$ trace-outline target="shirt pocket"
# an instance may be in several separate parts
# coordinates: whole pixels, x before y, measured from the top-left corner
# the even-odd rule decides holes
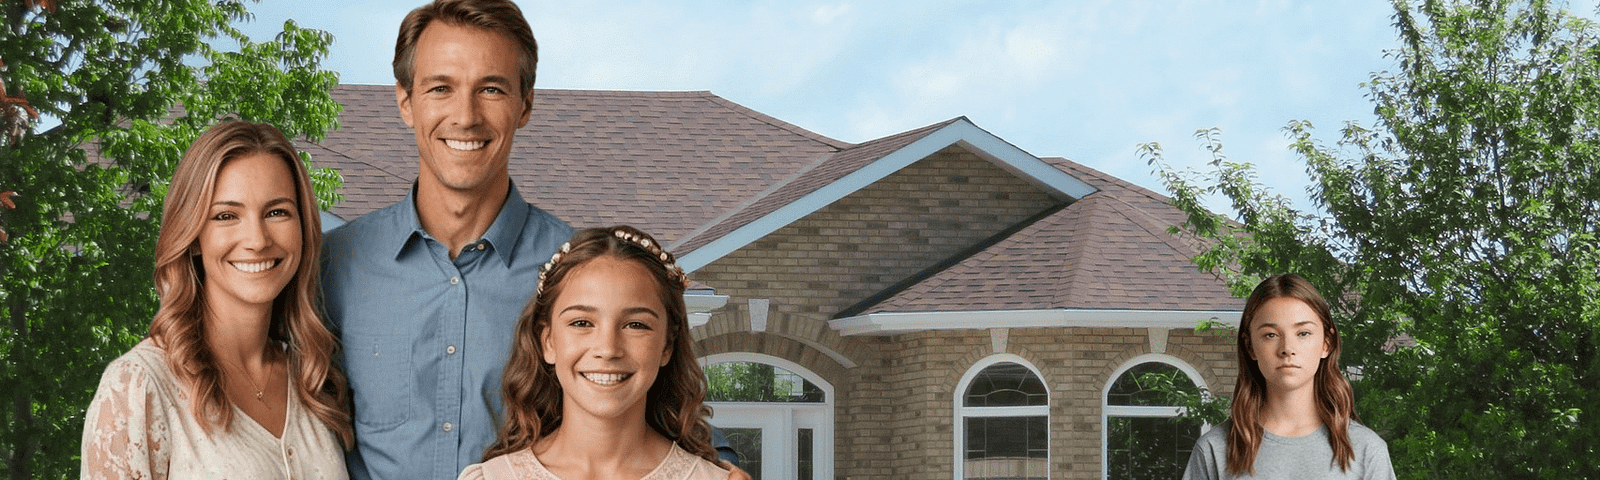
[[[359,335],[346,332],[347,341],[345,345],[347,374],[350,380],[354,407],[353,418],[355,424],[365,430],[386,430],[399,425],[408,419],[413,397],[418,393],[414,391],[414,373],[411,367],[411,337],[404,335]]]

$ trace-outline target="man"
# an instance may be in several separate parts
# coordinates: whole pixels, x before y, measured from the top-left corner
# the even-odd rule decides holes
[[[466,465],[480,461],[481,452],[494,438],[501,412],[500,380],[509,352],[509,334],[536,281],[538,269],[573,231],[566,223],[524,201],[509,178],[508,163],[514,132],[526,124],[531,113],[537,51],[533,36],[518,7],[506,0],[440,0],[412,11],[402,23],[395,52],[396,97],[401,117],[414,130],[420,161],[417,181],[405,200],[358,218],[324,237],[324,307],[342,339],[344,364],[352,388],[357,446],[346,457],[354,479],[455,478]]]
[[[574,231],[566,223],[524,201],[509,176],[508,163],[514,133],[529,121],[538,47],[518,7],[507,0],[437,0],[411,12],[402,22],[394,58],[397,103],[403,121],[414,130],[420,160],[417,180],[406,199],[361,217],[329,233],[324,240],[323,282],[326,313],[342,338],[344,365],[352,387],[357,446],[346,456],[351,477],[358,480],[415,478],[454,479],[465,466],[480,461],[483,450],[494,440],[502,412],[500,385],[515,323],[536,282],[539,268]]]

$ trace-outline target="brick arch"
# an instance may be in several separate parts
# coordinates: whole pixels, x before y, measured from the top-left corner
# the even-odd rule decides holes
[[[1205,387],[1215,394],[1223,383],[1223,378],[1218,374],[1215,361],[1209,361],[1195,352],[1181,345],[1168,344],[1165,354],[1179,358],[1197,370],[1205,383]]]
[[[846,367],[825,354],[803,343],[781,336],[761,333],[743,332],[733,332],[708,337],[696,341],[694,345],[696,357],[700,358],[715,354],[740,352],[761,354],[784,359],[804,367],[834,385],[846,384],[847,376]]]
[[[955,388],[956,384],[965,373],[980,360],[999,354],[1010,354],[1015,355],[1029,362],[1040,371],[1041,379],[1052,393],[1063,390],[1055,387],[1050,383],[1051,373],[1047,362],[1037,354],[1025,347],[1009,343],[1006,351],[995,351],[990,344],[986,343],[981,346],[974,346],[956,362],[949,367],[955,372],[951,379],[950,388]]]

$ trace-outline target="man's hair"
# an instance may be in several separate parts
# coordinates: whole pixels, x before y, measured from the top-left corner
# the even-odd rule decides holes
[[[520,45],[519,70],[520,96],[525,97],[531,93],[535,82],[537,58],[537,44],[531,30],[520,9],[509,0],[436,0],[410,12],[401,23],[395,49],[395,54],[392,65],[396,81],[408,94],[412,89],[414,73],[414,54],[418,40],[426,27],[436,20],[452,25],[479,28],[506,35],[516,41]]]

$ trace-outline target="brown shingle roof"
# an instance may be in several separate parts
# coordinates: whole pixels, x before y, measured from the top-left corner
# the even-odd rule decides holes
[[[578,227],[627,223],[649,231],[680,254],[693,251],[849,175],[961,119],[953,120],[856,145],[830,139],[753,111],[706,92],[641,92],[538,90],[529,125],[518,132],[509,170],[525,199]],[[914,278],[860,305],[865,313],[1032,309],[1232,310],[1239,307],[1220,281],[1200,271],[1190,262],[1196,243],[1165,232],[1185,219],[1168,198],[1065,159],[1046,158],[1042,161],[1099,190],[1008,235],[997,231],[993,243],[918,279]],[[303,144],[318,165],[336,167],[346,176],[345,201],[333,211],[347,220],[403,198],[416,174],[416,150],[412,132],[398,117],[392,85],[339,85],[332,96],[345,107],[340,128],[318,145]]]
[[[759,113],[706,92],[633,92],[554,90],[536,89],[534,109],[527,126],[518,131],[509,170],[525,199],[578,227],[630,223],[669,243],[736,208],[823,155],[830,155],[850,146]],[[340,128],[320,143],[333,154],[311,153],[317,165],[337,167],[346,175],[346,202],[333,211],[347,220],[403,198],[416,174],[417,162],[414,134],[399,118],[392,85],[339,85],[333,90],[333,98],[345,106]]]
[[[947,121],[895,135],[867,142],[818,159],[739,208],[734,210],[685,240],[681,245],[674,245],[674,251],[689,252],[699,248],[808,195],[957,120]]]
[[[897,293],[874,306],[863,309],[865,313],[1045,309],[1219,310],[1234,310],[1240,306],[1218,279],[1200,271],[1190,260],[1196,251],[1192,243],[1166,232],[1167,227],[1182,221],[1182,214],[1162,196],[1064,159],[1045,159],[1100,190],[1040,220],[993,245]]]

